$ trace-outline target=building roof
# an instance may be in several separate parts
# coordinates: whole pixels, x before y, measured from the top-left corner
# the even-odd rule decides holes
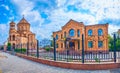
[[[69,25],[69,23],[73,22],[78,24],[84,26],[84,23],[83,22],[79,22],[72,19],[71,19],[63,26],[61,27],[64,28],[64,27]]]
[[[23,17],[18,24],[29,24],[27,20]]]
[[[15,25],[15,21],[14,23],[13,19],[10,23],[10,25]]]
[[[100,24],[88,25],[84,26],[86,27],[89,26],[87,27],[92,26],[101,26],[108,25],[108,23],[104,24]]]
[[[118,29],[117,33],[120,34],[120,29]]]

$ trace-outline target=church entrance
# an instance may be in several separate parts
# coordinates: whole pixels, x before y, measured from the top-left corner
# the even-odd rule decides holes
[[[15,43],[13,43],[13,45],[12,49],[15,49]]]

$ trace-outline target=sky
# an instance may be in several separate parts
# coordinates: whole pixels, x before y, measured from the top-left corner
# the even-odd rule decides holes
[[[0,44],[2,44],[7,40],[9,33],[9,24],[13,19],[16,24],[22,19],[22,18],[24,14],[25,19],[30,23],[31,27],[31,31],[36,34],[36,38],[40,40],[43,39],[48,38],[46,39],[51,39],[52,32],[60,30],[62,26],[63,26],[71,19],[75,20],[79,22],[83,22],[86,25],[102,24],[109,23],[109,34],[110,34],[117,31],[119,28],[120,30],[120,0],[0,0]]]

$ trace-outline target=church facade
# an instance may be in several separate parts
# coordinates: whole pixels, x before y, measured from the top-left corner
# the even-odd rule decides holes
[[[24,17],[18,22],[17,26],[16,23],[12,21],[10,22],[10,26],[9,33],[8,42],[11,43],[11,44],[14,49],[17,48],[25,48],[25,50],[28,46],[29,49],[36,49],[37,47],[37,41],[35,37],[35,34],[30,31],[30,23],[28,23],[28,22]]]
[[[67,49],[77,51],[81,51],[82,49],[82,35],[84,35],[84,51],[87,52],[99,52],[97,51],[103,52],[107,52],[109,50],[108,47],[108,23],[104,24],[86,25],[88,26],[84,25],[84,23],[82,22],[78,22],[71,19],[70,21],[65,24],[67,25],[64,25],[60,31],[53,32],[53,36],[56,40],[56,50],[59,51],[63,51]],[[68,42],[67,46],[68,45],[66,49],[66,45],[65,40],[67,38],[69,38]]]

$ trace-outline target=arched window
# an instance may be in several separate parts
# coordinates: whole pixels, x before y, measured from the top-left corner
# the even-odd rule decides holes
[[[98,29],[98,36],[104,35],[103,34],[103,30],[102,29]]]
[[[75,34],[74,29],[70,29],[69,34],[69,36],[73,37]]]
[[[63,36],[61,33],[61,38],[62,40]]]
[[[10,36],[10,42],[11,40],[11,34]]]
[[[92,41],[88,41],[88,47],[91,48],[93,47],[93,42]]]
[[[24,26],[22,26],[22,30],[24,30]]]
[[[56,35],[56,40],[58,40],[58,35]]]
[[[88,36],[92,36],[93,31],[91,29],[89,30],[88,31]]]
[[[77,30],[77,36],[80,37],[80,30]]]
[[[13,35],[13,42],[15,39],[15,35]]]
[[[98,48],[102,48],[103,46],[103,41],[98,41]]]

